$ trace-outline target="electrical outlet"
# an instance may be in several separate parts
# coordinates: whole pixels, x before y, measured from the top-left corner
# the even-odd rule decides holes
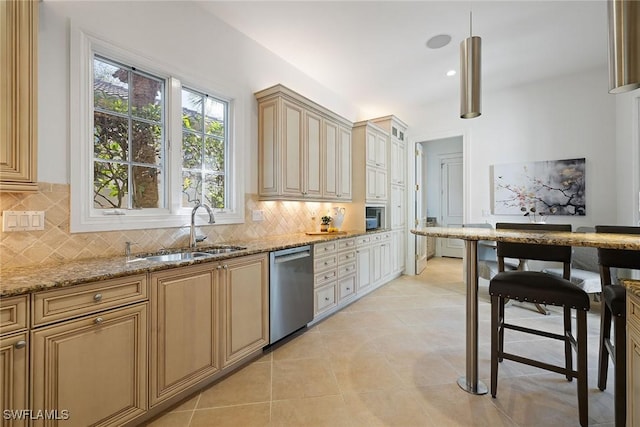
[[[252,220],[255,222],[264,221],[264,211],[262,210],[252,210]]]

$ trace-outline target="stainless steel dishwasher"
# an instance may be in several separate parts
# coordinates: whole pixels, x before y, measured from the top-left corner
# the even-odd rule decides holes
[[[313,263],[313,253],[310,245],[271,252],[270,257],[270,345],[306,325],[313,319],[314,290]]]

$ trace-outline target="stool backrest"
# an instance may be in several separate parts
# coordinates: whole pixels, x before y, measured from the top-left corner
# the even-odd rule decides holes
[[[569,278],[572,248],[569,246],[562,246],[528,243],[516,243],[497,241],[497,253],[499,264],[503,266],[503,261],[505,257],[533,260],[563,262],[565,275]],[[521,230],[535,232],[556,231],[571,232],[571,224],[550,224],[528,223],[496,223],[496,229],[501,230]],[[502,272],[504,267],[500,266]]]
[[[600,265],[602,284],[607,285],[612,284],[610,268],[640,269],[640,252],[638,251],[620,249],[598,248],[598,260]],[[640,227],[630,226],[607,226],[597,225],[595,228],[597,233],[635,234],[640,235]]]

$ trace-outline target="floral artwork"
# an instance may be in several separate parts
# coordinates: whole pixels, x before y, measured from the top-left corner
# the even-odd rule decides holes
[[[547,215],[572,215],[582,216],[586,215],[585,190],[585,158],[574,159],[532,162],[515,164],[493,165],[494,189],[494,214],[501,215],[536,215],[543,217]]]

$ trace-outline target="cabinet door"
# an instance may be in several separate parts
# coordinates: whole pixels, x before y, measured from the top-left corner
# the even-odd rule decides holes
[[[405,223],[405,204],[404,200],[405,192],[405,187],[391,184],[391,228],[400,228],[404,227]]]
[[[302,140],[303,132],[303,109],[299,105],[291,103],[287,101],[282,101],[282,118],[283,122],[282,129],[282,161],[283,167],[281,172],[283,183],[282,194],[296,197],[300,197],[303,192],[302,170],[304,161],[303,154]]]
[[[640,331],[627,322],[627,331],[627,426],[636,426],[640,425]]]
[[[386,170],[377,168],[375,170],[376,177],[375,178],[375,199],[379,202],[386,202],[387,198],[387,174]]]
[[[322,128],[322,120],[320,116],[309,111],[304,111],[304,124],[303,153],[304,159],[302,172],[303,180],[303,196],[310,198],[320,198],[322,195],[321,185],[322,179],[322,152],[321,148]]]
[[[31,382],[32,386],[31,409],[56,409],[58,417],[64,417],[64,410],[68,411],[69,419],[63,422],[64,426],[94,426],[121,425],[145,412],[147,408],[147,303],[142,303],[119,309],[115,309],[31,331]],[[35,420],[33,426],[58,425],[56,420]]]
[[[340,197],[340,190],[339,185],[341,168],[340,159],[341,154],[340,139],[342,136],[342,128],[338,134],[338,126],[334,123],[323,119],[323,130],[322,134],[323,150],[323,167],[324,173],[323,184],[323,198],[336,198]]]
[[[375,131],[367,128],[366,135],[366,149],[365,147],[366,155],[366,164],[372,166],[376,166],[377,160],[378,148],[377,135]]]
[[[27,343],[28,341],[27,332],[0,337],[0,386],[2,390],[2,394],[0,394],[0,401],[3,411],[12,410],[23,410],[28,408],[28,348]],[[0,419],[0,426],[5,427],[27,426],[27,419],[18,419],[18,415],[13,419],[6,419],[3,415]]]
[[[352,196],[352,151],[351,130],[344,128],[340,128],[337,165],[338,173],[338,192],[337,197],[341,199],[351,200]]]
[[[372,284],[376,284],[380,282],[382,278],[382,259],[382,244],[374,244],[371,249],[371,278]],[[386,259],[385,262],[389,262]]]
[[[377,192],[376,194],[377,184],[377,168],[366,166],[366,201],[370,203],[376,202],[376,198]]]
[[[386,168],[387,166],[387,139],[388,139],[386,135],[376,134],[376,141],[375,150],[376,148],[375,159],[376,165],[377,167]]]
[[[396,139],[395,138],[391,138],[390,162],[389,166],[390,178],[392,184],[404,185],[404,181],[405,169],[404,165],[406,152],[405,149],[405,145]]]
[[[380,261],[381,271],[381,278],[384,280],[389,277],[392,271],[393,262],[392,258],[390,245],[390,241],[385,242],[380,245],[381,257]],[[394,257],[396,256],[394,253]]]
[[[196,266],[179,268],[151,274],[151,328],[154,332],[151,336],[151,406],[160,402],[218,372],[220,368],[218,354],[218,302],[214,282],[215,271],[212,265],[203,264]]]
[[[371,270],[372,266],[371,261],[371,246],[367,246],[365,247],[359,247],[356,252],[357,274],[357,288],[358,292],[367,289],[372,283],[372,274]]]
[[[220,288],[222,305],[221,310],[223,326],[223,368],[260,349],[268,344],[269,338],[269,299],[268,254],[259,255],[230,260],[223,264],[220,275],[221,284]]]
[[[0,51],[3,57],[0,66],[0,129],[0,191],[21,192],[37,192],[37,91],[38,87],[37,68],[38,7],[40,2],[35,0],[25,1],[0,1]]]
[[[279,186],[281,169],[280,164],[280,148],[278,145],[278,133],[280,117],[278,107],[279,104],[277,99],[273,99],[259,104],[259,127],[258,131],[259,145],[258,149],[260,166],[259,169],[259,194],[262,196],[273,196],[279,194]]]

